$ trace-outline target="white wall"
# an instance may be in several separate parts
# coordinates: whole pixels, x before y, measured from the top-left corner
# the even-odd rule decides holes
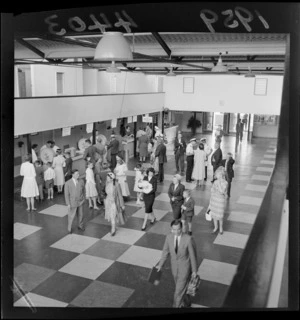
[[[14,135],[26,134],[27,133],[38,132],[100,121],[108,120],[153,112],[162,111],[165,97],[164,93],[147,93],[145,94],[138,94],[91,96],[67,97],[37,98],[15,99],[15,120]]]
[[[254,95],[254,86],[255,78],[245,78],[244,76],[224,75],[203,75],[201,76],[194,76],[194,93],[183,93],[183,76],[169,77],[165,77],[164,90],[166,95],[165,106],[171,110],[187,110],[194,111],[217,112],[243,113],[262,114],[269,114],[280,115],[282,88],[283,80],[283,76],[262,76],[259,78],[268,78],[267,96],[260,96]]]
[[[56,85],[56,72],[60,72],[64,73],[64,95],[83,95],[83,73],[81,68],[65,67],[36,65],[32,65],[32,76],[33,96],[57,96]]]
[[[147,76],[142,73],[127,72],[115,73],[108,73],[104,71],[100,71],[98,74],[98,94],[119,93],[141,93],[158,92],[157,87],[157,76]],[[113,81],[113,78],[116,78],[116,92],[111,92],[111,81]]]
[[[83,94],[97,94],[98,92],[98,71],[94,69],[84,69],[83,72]]]

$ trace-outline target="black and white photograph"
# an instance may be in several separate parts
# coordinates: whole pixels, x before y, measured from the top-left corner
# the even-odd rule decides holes
[[[1,166],[2,298],[2,318],[83,318],[155,315],[185,313],[224,311],[278,310],[299,311],[299,104],[300,84],[299,3],[261,2],[178,2],[111,4],[66,7],[42,6],[12,9],[1,13],[1,66],[2,162]]]

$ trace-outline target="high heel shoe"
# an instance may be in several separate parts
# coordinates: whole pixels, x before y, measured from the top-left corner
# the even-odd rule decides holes
[[[142,226],[141,230],[144,231],[146,230],[146,226],[143,228]]]
[[[215,231],[214,229],[211,233],[213,234],[217,232],[218,230],[217,228]]]
[[[156,218],[155,217],[153,221],[150,221],[150,224],[154,224],[156,222]]]

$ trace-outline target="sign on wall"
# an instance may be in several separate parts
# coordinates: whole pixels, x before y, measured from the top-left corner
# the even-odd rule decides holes
[[[86,125],[86,131],[87,133],[91,133],[93,130],[93,123],[90,123]]]
[[[65,137],[63,136],[67,136],[71,135],[71,127],[66,127],[62,129],[62,136]]]
[[[111,128],[116,128],[117,126],[117,119],[112,119],[111,122]]]

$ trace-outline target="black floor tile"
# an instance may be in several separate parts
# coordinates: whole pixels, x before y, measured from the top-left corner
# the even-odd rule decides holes
[[[146,233],[133,245],[137,246],[141,246],[144,247],[158,250],[162,250],[165,240],[165,236],[160,234],[152,233],[148,232],[150,233]]]

